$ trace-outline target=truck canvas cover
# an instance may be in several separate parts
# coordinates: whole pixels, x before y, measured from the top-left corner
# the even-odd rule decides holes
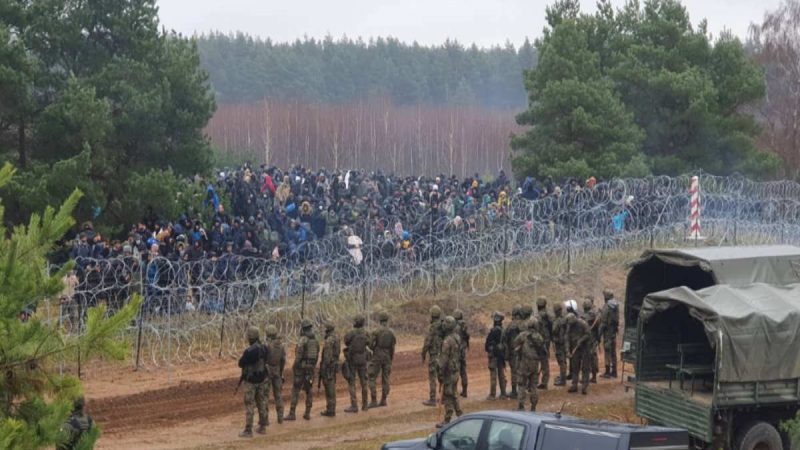
[[[719,365],[716,377],[719,382],[754,382],[800,378],[800,358],[797,353],[800,346],[800,284],[781,286],[758,283],[744,286],[717,285],[696,291],[684,287],[680,287],[648,295],[645,299],[640,315],[640,326],[659,313],[681,305],[687,307],[690,315],[703,323],[707,335],[713,348],[719,341],[721,349],[717,349]]]

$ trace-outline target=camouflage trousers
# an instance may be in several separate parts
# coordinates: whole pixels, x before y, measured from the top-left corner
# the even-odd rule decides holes
[[[519,382],[519,396],[518,405],[520,409],[524,409],[528,400],[530,400],[531,407],[531,411],[535,411],[538,401],[537,382],[540,366],[540,362],[536,360],[526,360],[520,362],[518,369],[519,373],[518,384]]]
[[[590,368],[591,374],[596,375],[599,369],[598,347],[598,343],[594,342],[590,349],[590,354],[591,358],[590,363]]]
[[[508,359],[509,368],[511,377],[511,394],[517,394],[518,377],[517,365],[518,366],[517,356],[512,354]]]
[[[429,399],[435,402],[437,395],[438,369],[437,360],[438,356],[431,355],[428,364],[429,393]]]
[[[580,383],[583,388],[584,389],[588,388],[592,361],[592,355],[589,349],[579,348],[572,356],[570,360],[570,367],[572,378],[572,385],[577,387],[580,373]]]
[[[565,346],[562,344],[554,344],[555,356],[557,362],[559,367],[559,374],[562,381],[566,381],[567,367],[567,356]]]
[[[505,395],[506,387],[507,382],[505,372],[505,364],[504,360],[493,356],[488,356],[488,366],[490,373],[490,396],[496,396],[496,389],[499,385],[501,395]]]
[[[467,359],[466,348],[462,348],[460,356],[460,378],[461,382],[462,392],[467,393],[468,382],[467,367],[466,362],[467,364]]]
[[[617,358],[616,351],[617,347],[616,342],[616,336],[612,336],[608,337],[605,337],[603,343],[605,364],[606,368],[611,370],[612,372],[616,372],[617,366]]]
[[[305,405],[307,410],[310,410],[312,406],[312,391],[314,375],[314,368],[298,368],[293,371],[293,384],[291,398],[291,411],[292,413],[295,409],[299,400],[299,394],[302,390],[305,394]]]
[[[252,430],[255,411],[257,407],[259,418],[259,425],[268,425],[267,414],[267,381],[260,383],[256,383],[244,382],[244,402],[246,413],[246,420],[245,429]]]
[[[546,351],[546,355],[544,360],[539,363],[539,368],[541,377],[540,379],[538,373],[536,379],[542,384],[546,386],[549,382],[550,376],[549,357],[551,352],[551,346],[549,341],[546,341],[544,344]]]
[[[390,378],[392,365],[392,361],[388,358],[382,360],[374,357],[370,362],[368,368],[370,396],[373,401],[375,401],[377,397],[377,379],[380,374],[381,377],[382,400],[386,399],[390,391]]]
[[[454,413],[458,416],[462,416],[463,412],[460,407],[457,394],[458,382],[458,375],[447,376],[442,379],[442,402],[445,408],[444,423],[449,423]]]
[[[363,409],[366,409],[367,404],[368,388],[367,365],[354,365],[350,364],[350,376],[348,380],[348,389],[350,397],[351,406],[357,407],[356,383],[357,381],[361,384],[362,402]]]
[[[271,388],[273,400],[274,402],[277,416],[281,418],[283,417],[284,409],[282,395],[283,374],[280,374],[279,368],[274,368],[270,367],[268,377],[266,381],[266,396],[268,401],[270,394],[270,388]],[[268,421],[269,409],[267,405],[267,423]]]
[[[320,369],[322,372],[322,383],[324,388],[326,401],[326,411],[329,413],[335,413],[336,407],[336,375],[337,369],[335,367],[331,368]]]

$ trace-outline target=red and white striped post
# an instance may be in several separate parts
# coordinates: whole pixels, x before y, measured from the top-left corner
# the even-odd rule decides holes
[[[691,179],[689,192],[690,196],[690,238],[696,240],[700,239],[700,224],[699,220],[700,216],[700,190],[699,177],[694,175]]]

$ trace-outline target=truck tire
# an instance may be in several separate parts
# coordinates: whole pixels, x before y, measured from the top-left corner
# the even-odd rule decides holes
[[[746,426],[738,433],[735,444],[734,450],[783,450],[783,443],[780,435],[776,429],[768,423],[764,422],[752,422]]]

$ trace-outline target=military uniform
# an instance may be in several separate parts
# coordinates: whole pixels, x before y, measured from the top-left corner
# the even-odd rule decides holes
[[[605,364],[605,369],[604,378],[617,378],[617,337],[619,330],[619,312],[618,303],[612,292],[606,290],[604,293],[605,304],[601,312],[599,326],[599,333],[603,340],[603,345]]]
[[[530,319],[526,322],[525,330],[520,333],[515,339],[514,346],[520,358],[519,363],[519,375],[518,380],[520,388],[518,406],[518,410],[524,410],[529,397],[530,401],[530,410],[535,411],[538,403],[537,380],[541,363],[546,354],[546,350],[544,344],[544,340],[539,333],[540,325],[536,319]]]
[[[568,392],[577,392],[578,378],[580,373],[580,380],[582,387],[582,393],[586,395],[589,382],[589,375],[591,367],[591,332],[590,327],[583,319],[577,318],[574,314],[570,313],[566,319],[567,324],[566,335],[567,348],[570,353],[572,384]]]
[[[589,350],[590,354],[591,383],[596,383],[596,377],[599,370],[598,350],[599,338],[599,330],[598,315],[593,306],[593,302],[591,298],[584,299],[583,308],[583,313],[579,316],[590,326],[590,333],[591,337]]]
[[[267,327],[266,336],[267,334],[266,344],[268,349],[267,358],[267,377],[266,387],[267,399],[269,398],[270,388],[271,388],[276,410],[277,421],[280,425],[283,421],[284,409],[282,395],[283,376],[286,360],[286,347],[282,340],[277,333],[277,329],[273,324]],[[269,422],[268,417],[269,409],[267,406],[267,423]]]
[[[467,352],[469,348],[469,343],[470,337],[466,323],[463,318],[463,312],[459,310],[454,310],[454,317],[457,323],[457,331],[459,335],[461,347],[460,366],[460,377],[462,389],[460,396],[467,398],[468,381],[467,366],[466,362],[467,360]]]
[[[492,317],[493,319],[493,326],[486,338],[485,343],[485,349],[488,359],[488,366],[490,373],[490,393],[487,399],[492,400],[496,398],[496,389],[499,384],[501,398],[506,398],[505,356],[505,350],[503,340],[503,330],[502,323],[504,316],[498,312],[494,312]]]
[[[566,325],[565,317],[563,315],[563,307],[560,303],[556,303],[553,308],[554,316],[551,336],[556,359],[559,367],[559,375],[555,381],[554,385],[558,386],[562,386],[566,384],[567,375],[567,354],[565,337]]]
[[[445,335],[437,362],[438,368],[439,381],[442,385],[442,401],[445,411],[444,420],[436,426],[440,427],[450,422],[454,412],[458,418],[463,413],[459,405],[457,393],[457,388],[460,371],[461,344],[457,328],[456,321],[452,316],[448,316],[444,319],[442,327]]]
[[[73,404],[73,411],[68,419],[62,428],[62,434],[64,437],[64,441],[56,446],[56,450],[74,450],[78,445],[82,437],[93,429],[94,425],[93,418],[84,412],[84,408],[85,402],[83,397],[78,397]]]
[[[359,315],[354,318],[354,328],[346,334],[344,339],[345,347],[344,352],[348,371],[348,387],[350,396],[351,406],[345,412],[353,413],[358,412],[358,408],[356,392],[356,377],[360,383],[362,398],[362,410],[368,410],[368,405],[367,401],[368,391],[367,366],[368,360],[368,350],[367,345],[369,337],[363,328],[365,320],[363,316]]]
[[[441,310],[438,306],[434,306],[430,309],[431,321],[422,349],[421,356],[423,363],[427,360],[428,364],[429,394],[429,399],[422,403],[427,406],[436,406],[437,382],[439,377],[437,373],[437,359],[441,351],[442,343]]]
[[[267,362],[268,348],[260,342],[258,328],[250,327],[247,331],[246,336],[250,344],[237,363],[242,370],[241,379],[244,385],[244,403],[246,411],[246,418],[245,429],[240,433],[240,437],[252,437],[252,432],[255,409],[257,408],[259,417],[259,425],[257,432],[262,435],[266,432],[267,418],[266,406],[267,402]]]
[[[324,339],[320,367],[320,378],[324,386],[326,401],[326,410],[321,412],[321,416],[331,417],[335,417],[336,407],[336,376],[338,371],[340,350],[340,344],[339,339],[335,332],[335,328],[332,322],[328,322],[325,327],[326,331],[326,335]]]
[[[553,318],[547,310],[547,301],[544,297],[540,297],[537,301],[537,311],[538,331],[543,341],[545,351],[543,360],[541,362],[541,378],[539,379],[537,374],[537,380],[539,380],[538,389],[546,389],[549,383],[550,375],[549,358],[551,347],[553,328]]]
[[[301,323],[302,335],[298,341],[295,352],[295,358],[293,366],[293,386],[291,398],[290,414],[284,419],[292,421],[296,419],[295,412],[301,390],[305,392],[305,411],[303,418],[310,421],[310,412],[312,405],[312,390],[313,386],[315,369],[319,352],[319,343],[313,331],[311,322],[307,319],[303,319]]]
[[[517,305],[512,310],[512,321],[506,327],[503,332],[503,344],[506,351],[505,358],[509,365],[511,380],[511,392],[509,396],[511,398],[517,398],[517,356],[513,348],[513,344],[514,340],[521,330],[520,331],[521,311],[521,306]]]
[[[379,327],[372,335],[369,344],[372,354],[372,358],[369,365],[369,384],[371,401],[370,408],[386,406],[388,395],[390,391],[390,381],[391,369],[397,340],[395,334],[388,326],[389,317],[387,313],[383,312],[379,314]],[[377,397],[377,378],[381,374],[381,380],[382,394],[380,403],[376,403]]]

